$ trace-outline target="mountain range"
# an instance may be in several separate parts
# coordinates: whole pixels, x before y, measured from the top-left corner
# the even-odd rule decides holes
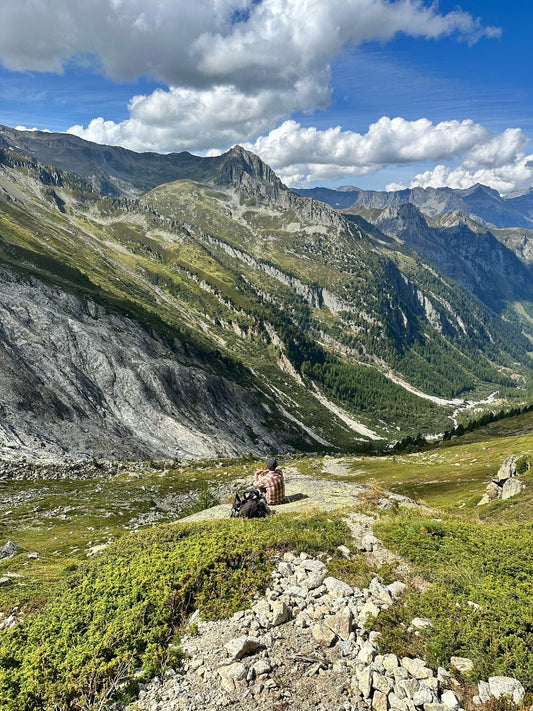
[[[287,189],[266,163],[238,146],[221,156],[204,158],[185,153],[161,155],[93,144],[74,136],[0,128],[0,452],[3,457],[37,459],[197,457],[324,449],[336,451],[377,447],[408,434],[441,432],[455,422],[457,411],[475,401],[523,402],[530,397],[533,314],[530,264],[485,228],[489,216],[455,215],[451,224],[435,210],[431,218],[411,204],[331,205]],[[510,200],[526,222],[529,193]],[[478,188],[461,197],[473,204]]]

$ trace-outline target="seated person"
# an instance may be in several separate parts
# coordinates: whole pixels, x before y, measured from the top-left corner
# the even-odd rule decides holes
[[[253,480],[253,486],[257,488],[266,490],[266,499],[268,504],[274,505],[283,503],[285,496],[285,486],[283,474],[281,469],[277,467],[277,462],[275,458],[269,458],[267,461],[267,469],[258,470],[255,474]]]

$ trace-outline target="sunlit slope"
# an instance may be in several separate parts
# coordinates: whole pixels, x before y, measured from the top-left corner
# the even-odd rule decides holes
[[[461,289],[408,252],[391,250],[322,204],[299,197],[282,187],[265,169],[265,177],[223,183],[238,170],[230,165],[213,177],[212,185],[184,180],[159,186],[140,199],[103,198],[80,179],[11,155],[2,168],[2,185],[9,198],[0,204],[0,254],[3,264],[26,274],[35,274],[57,287],[130,315],[144,326],[196,349],[211,367],[274,398],[287,417],[318,446],[348,446],[378,438],[395,439],[402,433],[446,430],[460,398],[481,399],[498,390],[503,397],[524,398],[527,344],[514,326],[507,324]]]

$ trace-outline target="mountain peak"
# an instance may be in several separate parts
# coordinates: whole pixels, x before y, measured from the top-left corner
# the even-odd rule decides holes
[[[282,188],[282,183],[271,168],[261,160],[258,156],[239,145],[235,145],[228,151],[220,157],[216,179],[216,183],[232,183],[240,186],[251,181],[272,184]]]

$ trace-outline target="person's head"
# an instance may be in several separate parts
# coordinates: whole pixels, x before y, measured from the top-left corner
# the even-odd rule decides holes
[[[277,463],[276,458],[272,457],[268,459],[266,463],[267,467],[268,470],[273,471],[277,468]]]

